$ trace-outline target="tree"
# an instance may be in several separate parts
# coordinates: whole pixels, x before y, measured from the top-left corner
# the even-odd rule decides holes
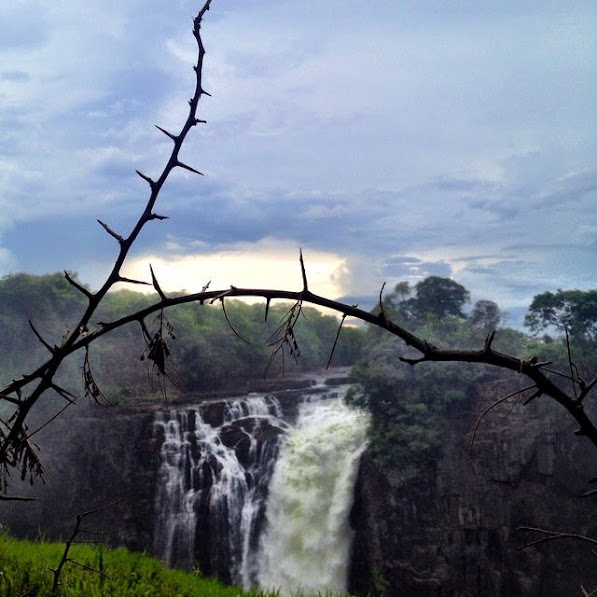
[[[128,235],[123,236],[99,219],[104,231],[117,243],[118,253],[111,270],[101,288],[94,292],[80,284],[74,276],[65,271],[65,279],[80,294],[84,304],[82,315],[60,340],[48,341],[31,321],[31,330],[50,356],[37,367],[0,389],[0,497],[7,499],[8,480],[11,470],[32,481],[44,474],[42,462],[31,438],[34,432],[27,427],[32,412],[46,393],[53,393],[63,400],[66,407],[76,402],[78,396],[58,383],[57,375],[67,357],[80,351],[84,354],[85,394],[97,400],[102,396],[91,371],[90,348],[96,340],[129,323],[138,323],[146,344],[147,357],[163,377],[169,377],[169,331],[167,319],[161,316],[165,310],[186,303],[219,303],[224,311],[227,299],[235,297],[259,297],[265,301],[265,318],[267,318],[271,301],[279,299],[293,302],[281,321],[271,343],[275,354],[297,354],[297,343],[295,329],[301,318],[303,305],[308,303],[336,311],[341,317],[338,334],[345,319],[349,316],[378,327],[399,338],[418,353],[418,357],[402,356],[399,361],[413,366],[423,362],[460,362],[488,364],[508,370],[529,380],[517,393],[529,400],[545,395],[556,401],[578,422],[578,435],[585,435],[597,448],[597,427],[584,408],[584,400],[597,383],[597,379],[585,381],[573,366],[569,372],[554,372],[544,363],[499,352],[493,348],[494,333],[488,334],[482,347],[477,349],[439,348],[393,320],[386,311],[381,291],[378,309],[373,313],[315,294],[309,289],[306,263],[301,252],[299,259],[303,287],[297,291],[230,287],[226,289],[208,290],[209,283],[198,293],[168,296],[163,292],[153,268],[149,266],[149,281],[128,279],[121,275],[122,266],[147,222],[164,220],[168,217],[155,210],[161,192],[172,171],[179,168],[198,174],[198,170],[180,161],[179,153],[189,132],[204,121],[197,117],[199,101],[205,93],[202,84],[202,70],[205,51],[201,37],[201,23],[213,0],[207,0],[193,21],[193,34],[197,43],[198,55],[195,71],[195,90],[189,102],[188,115],[179,132],[173,133],[158,126],[158,130],[172,140],[173,146],[162,172],[155,179],[137,170],[138,175],[149,186],[149,195],[141,214]],[[415,285],[418,312],[461,318],[463,305],[469,298],[468,291],[450,279],[431,277]],[[115,319],[94,324],[97,313],[109,290],[118,282],[152,286],[156,294],[154,302]],[[568,381],[568,388],[562,386],[561,379]]]
[[[450,279],[436,276],[430,276],[419,282],[415,286],[416,297],[411,299],[413,311],[421,317],[431,314],[441,318],[449,316],[463,318],[464,316],[462,309],[465,303],[469,301],[470,293],[462,285]]]
[[[471,322],[476,326],[487,332],[495,331],[500,323],[501,315],[499,307],[494,301],[488,300],[479,300],[474,304],[471,316]]]
[[[552,327],[561,333],[566,331],[573,337],[577,339],[597,340],[597,289],[585,291],[577,290],[563,290],[559,289],[554,293],[548,291],[535,296],[524,321],[524,325],[530,328],[533,333],[537,334]]]

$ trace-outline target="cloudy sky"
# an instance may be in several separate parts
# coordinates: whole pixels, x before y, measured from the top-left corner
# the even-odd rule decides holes
[[[203,27],[206,49],[205,86],[212,96],[203,98],[199,114],[208,124],[195,129],[181,156],[206,176],[178,172],[168,183],[157,210],[171,219],[148,226],[130,262],[128,273],[147,278],[150,261],[165,288],[196,290],[212,279],[212,288],[249,285],[300,288],[299,247],[303,247],[313,290],[371,308],[382,282],[415,281],[429,275],[450,276],[470,289],[473,299],[494,299],[516,323],[536,293],[559,288],[595,288],[597,241],[597,4],[592,0],[361,0],[214,0]],[[172,144],[153,127],[154,123],[177,131],[186,116],[187,100],[192,93],[195,44],[189,29],[199,4],[188,0],[59,0],[14,0],[0,3],[0,274],[72,270],[93,287],[99,287],[116,253],[115,242],[96,223],[98,217],[126,236],[146,201],[147,187],[134,170],[157,176]]]

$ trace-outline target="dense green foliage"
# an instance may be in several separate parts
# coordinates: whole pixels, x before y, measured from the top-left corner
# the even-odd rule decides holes
[[[478,403],[480,390],[492,382],[506,388],[512,377],[510,373],[485,365],[451,362],[434,362],[411,365],[400,361],[400,357],[418,357],[403,342],[374,328],[368,330],[363,350],[363,358],[353,369],[352,378],[354,385],[349,395],[350,401],[368,409],[372,414],[372,452],[377,461],[399,467],[407,477],[415,477],[422,467],[432,466],[442,447],[442,436],[451,420],[468,411],[478,414],[483,410]],[[500,310],[495,302],[487,300],[477,302],[468,318],[460,311],[469,292],[455,284],[433,278],[433,287],[437,295],[433,305],[426,293],[419,302],[419,289],[428,287],[425,280],[411,289],[407,283],[400,283],[384,300],[384,309],[389,316],[417,335],[440,347],[470,350],[481,349],[488,333],[496,329],[500,320]],[[513,329],[498,328],[493,345],[496,350],[524,358],[536,357],[538,361],[550,363],[550,367],[565,372],[569,370],[568,349],[564,338],[533,338]],[[597,342],[575,336],[569,344],[573,360],[579,371],[589,379],[597,361]],[[558,383],[568,383],[564,377]]]
[[[400,357],[414,356],[402,342],[395,338],[384,336],[378,337],[373,331],[365,346],[365,358],[353,368],[352,376],[353,386],[348,399],[353,403],[366,408],[371,412],[373,421],[371,451],[377,460],[400,465],[408,477],[416,475],[422,466],[430,466],[437,456],[442,444],[442,429],[445,422],[474,399],[477,384],[488,374],[486,367],[463,363],[421,363],[415,367],[400,361]],[[431,315],[424,324],[415,329],[415,333],[444,346],[457,346],[461,342],[479,341],[479,331],[470,321],[457,318],[440,319]]]
[[[394,292],[385,297],[384,304],[394,311],[396,315],[405,317],[412,321],[423,321],[429,314],[440,318],[447,317],[464,317],[462,309],[469,299],[470,293],[461,285],[450,279],[437,276],[430,276],[411,287],[408,282],[398,283],[394,288]]]
[[[571,336],[577,339],[597,340],[597,290],[582,291],[578,290],[565,290],[558,289],[555,293],[545,292],[534,297],[525,320],[525,324],[534,334],[552,328],[561,333],[567,330]]]
[[[215,390],[233,386],[249,378],[263,377],[268,369],[270,375],[279,373],[284,365],[285,372],[297,372],[324,367],[328,359],[338,327],[338,319],[311,308],[303,308],[294,331],[301,356],[295,363],[286,346],[269,362],[275,350],[276,331],[288,312],[289,306],[282,302],[271,304],[266,322],[264,305],[230,300],[225,304],[228,321],[219,303],[214,305],[191,303],[169,309],[164,315],[169,324],[164,338],[170,355],[169,370],[180,391]],[[77,320],[86,305],[86,298],[68,283],[62,274],[39,276],[16,274],[0,280],[0,348],[4,356],[0,367],[0,381],[5,382],[39,365],[49,354],[28,326],[28,319],[49,344],[59,344],[63,335]],[[147,393],[159,372],[148,356],[148,349],[139,325],[133,322],[95,341],[90,350],[90,366],[97,383],[108,399],[118,402],[132,395]],[[107,294],[98,314],[98,321],[111,321],[155,302],[155,297],[127,290]],[[360,353],[362,331],[352,328],[344,328],[332,362],[336,365],[350,365]],[[67,361],[60,383],[81,387],[81,355]],[[159,314],[147,318],[145,322],[150,333],[154,334],[159,328]],[[153,383],[154,389],[159,389],[160,383]]]
[[[239,588],[226,586],[213,579],[202,578],[200,574],[168,569],[163,562],[143,554],[131,553],[123,549],[110,550],[100,545],[74,545],[68,555],[74,562],[67,563],[61,574],[61,585],[59,594],[64,597],[264,597],[277,595],[260,591],[243,591]],[[52,568],[56,568],[64,552],[64,545],[56,543],[21,541],[10,538],[5,534],[0,533],[0,594],[4,597],[50,597],[53,580]]]

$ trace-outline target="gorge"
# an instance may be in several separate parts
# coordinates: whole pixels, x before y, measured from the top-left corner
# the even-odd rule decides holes
[[[290,563],[293,543],[318,544],[336,556],[338,566],[328,559],[329,587],[347,587],[352,594],[437,596],[510,595],[533,596],[579,594],[580,587],[596,582],[590,550],[573,540],[519,549],[530,537],[516,530],[521,524],[592,534],[595,524],[589,503],[578,499],[592,473],[592,454],[554,414],[539,407],[488,417],[472,454],[466,440],[478,415],[491,398],[481,391],[473,401],[452,409],[442,430],[443,455],[415,477],[409,476],[403,461],[384,466],[372,458],[362,436],[365,421],[353,422],[336,402],[345,390],[343,375],[315,384],[307,379],[285,379],[286,390],[272,385],[233,397],[172,405],[144,400],[113,409],[82,405],[60,420],[39,440],[51,478],[45,486],[35,487],[38,503],[2,505],[2,520],[15,534],[58,538],[68,536],[78,512],[118,501],[94,522],[112,544],[152,552],[183,568],[198,564],[203,572],[236,584],[299,585],[311,590],[306,581],[321,575],[305,561],[294,561],[289,572],[272,564],[278,556]],[[283,462],[282,437],[301,470],[297,479],[285,479],[278,489],[273,461]],[[335,530],[322,524],[320,509],[332,513],[324,502],[329,499],[338,506]],[[335,487],[355,487],[340,499],[332,495]],[[312,408],[318,409],[316,430],[307,426]],[[334,447],[332,439],[337,433],[349,443]],[[315,402],[313,394],[328,393],[328,401]],[[340,468],[331,470],[345,455],[349,458]],[[352,539],[352,550],[341,538]],[[328,420],[334,412],[342,421]],[[292,431],[299,431],[293,447]],[[318,491],[324,477],[326,491]]]

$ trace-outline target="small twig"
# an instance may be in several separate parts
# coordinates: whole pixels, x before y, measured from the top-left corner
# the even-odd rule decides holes
[[[226,321],[228,325],[232,331],[240,340],[249,345],[251,345],[251,342],[245,338],[236,330],[231,321],[226,310],[225,303],[225,299],[222,297],[220,301],[221,303],[223,313]]]
[[[583,535],[574,533],[553,531],[545,529],[525,526],[520,526],[517,530],[529,531],[543,534],[545,536],[527,543],[525,545],[518,547],[519,550],[546,542],[558,539],[567,538],[578,540],[591,543],[593,545],[597,545],[597,539]]]
[[[570,378],[572,382],[572,390],[576,398],[578,398],[577,389],[577,377],[575,374],[575,367],[573,363],[572,358],[569,335],[567,327],[563,330],[565,331],[567,354],[570,373]]]
[[[580,404],[597,383],[597,378],[595,378],[585,386],[581,393],[579,395],[577,399]]]
[[[515,391],[497,400],[490,405],[486,408],[484,410],[478,418],[474,427],[469,445],[469,451],[472,451],[476,437],[477,432],[481,422],[488,413],[496,407],[511,398],[526,391],[536,388],[536,385],[531,385],[524,388]]]
[[[37,501],[37,498],[28,497],[20,496],[12,496],[1,494],[0,495],[0,501]]]
[[[386,325],[390,320],[385,310],[382,298],[383,293],[386,283],[384,281],[380,289],[378,302],[379,302],[380,311],[379,316]]]
[[[29,439],[30,438],[41,431],[59,416],[70,406],[71,406],[72,402],[63,406],[56,414],[46,421],[39,427],[32,432],[28,434]]]
[[[84,519],[89,516],[107,509],[113,507],[125,499],[120,497],[119,499],[100,507],[77,514],[76,518],[76,522],[72,532],[69,538],[66,542],[64,551],[56,569],[49,568],[54,573],[54,578],[51,591],[51,597],[57,597],[60,584],[60,575],[65,565],[69,562],[90,570],[95,570],[76,561],[69,557],[69,553],[70,549],[74,543],[79,543],[76,539],[77,535],[82,532],[81,525]],[[101,572],[96,570],[97,573]]]

